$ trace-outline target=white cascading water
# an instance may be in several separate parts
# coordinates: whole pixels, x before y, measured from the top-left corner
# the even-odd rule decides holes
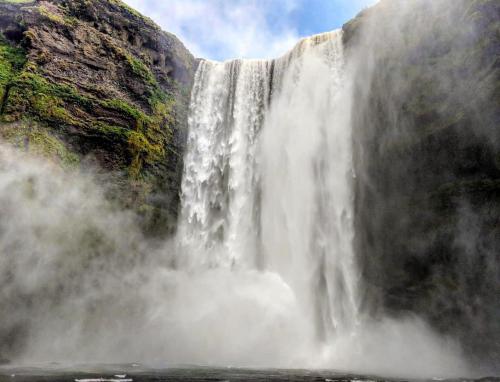
[[[290,288],[304,322],[312,324],[309,332],[318,342],[330,342],[335,335],[353,331],[358,321],[357,277],[352,248],[351,137],[349,123],[349,110],[344,98],[342,34],[339,30],[304,39],[288,54],[276,60],[239,60],[221,63],[202,61],[197,72],[192,97],[187,150],[182,188],[182,209],[178,237],[182,249],[177,260],[178,268],[201,272],[205,269],[253,270],[276,275]]]

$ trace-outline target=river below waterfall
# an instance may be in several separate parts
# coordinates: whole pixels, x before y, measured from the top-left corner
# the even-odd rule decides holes
[[[189,366],[164,369],[145,368],[137,364],[128,364],[130,365],[84,366],[72,368],[61,368],[54,366],[47,368],[0,368],[0,382],[33,382],[37,381],[56,382],[157,382],[213,381],[228,382],[246,381],[250,382],[279,381],[296,382],[305,381],[328,382],[357,382],[408,381],[407,379],[391,378],[386,378],[370,375],[362,375],[323,370],[281,369],[248,369],[227,367],[223,368],[216,368]],[[412,381],[426,381],[463,382],[474,381],[471,379],[459,378],[451,379],[431,378],[429,379],[412,379]],[[479,379],[483,382],[500,382],[500,378],[491,377]]]

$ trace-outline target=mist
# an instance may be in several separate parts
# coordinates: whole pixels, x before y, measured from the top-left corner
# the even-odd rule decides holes
[[[457,350],[456,344],[441,342],[431,330],[418,320],[373,322],[335,341],[339,343],[320,346],[311,338],[310,322],[306,322],[294,292],[277,273],[269,271],[217,269],[175,270],[167,266],[169,253],[175,246],[170,242],[156,249],[137,231],[133,213],[118,210],[104,198],[104,191],[88,173],[67,173],[55,165],[2,146],[0,150],[0,204],[3,216],[1,231],[1,249],[2,354],[9,354],[14,364],[45,364],[57,362],[62,364],[136,362],[159,367],[175,364],[223,365],[261,367],[293,367],[332,368],[349,371],[381,373],[385,375],[422,375],[423,366],[430,375],[447,375],[451,369],[458,375],[464,371],[453,356],[443,353],[443,348]]]

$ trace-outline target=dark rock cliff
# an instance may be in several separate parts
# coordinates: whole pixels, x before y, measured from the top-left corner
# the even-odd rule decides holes
[[[486,364],[498,366],[500,355],[500,41],[500,2],[493,0],[423,0],[416,2],[384,0],[344,26],[346,43],[355,80],[353,109],[356,182],[356,246],[363,272],[367,304],[375,315],[382,309],[396,315],[414,312],[422,315],[441,332],[460,338],[468,355]]]
[[[182,162],[182,152],[186,137],[188,104],[196,63],[193,57],[176,37],[159,29],[152,21],[142,16],[118,0],[76,0],[22,1],[4,0],[0,2],[0,121],[0,135],[7,141],[30,152],[45,155],[64,166],[93,166],[102,177],[110,197],[125,207],[132,208],[139,212],[147,232],[154,234],[173,230],[176,221]]]

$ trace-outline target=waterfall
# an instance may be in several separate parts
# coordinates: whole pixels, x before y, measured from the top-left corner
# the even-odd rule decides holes
[[[11,218],[0,221],[0,308],[4,314],[0,328],[0,359],[5,353],[21,364],[49,363],[55,360],[68,364],[141,362],[155,366],[195,365],[275,368],[324,368],[361,373],[421,377],[466,375],[467,371],[458,346],[435,333],[425,322],[414,316],[392,318],[383,312],[375,319],[360,311],[360,277],[353,250],[353,186],[355,177],[351,162],[352,72],[345,71],[341,32],[331,32],[305,39],[284,57],[268,61],[200,62],[193,89],[182,191],[182,207],[176,239],[159,242],[147,240],[138,229],[135,215],[122,210],[106,199],[105,192],[90,174],[55,170],[53,165],[0,145],[0,213]]]
[[[177,265],[181,268],[199,271],[210,268],[234,270],[247,269],[275,273],[291,288],[305,319],[313,324],[317,339],[329,342],[335,334],[353,330],[358,320],[357,276],[353,253],[351,144],[348,104],[344,96],[342,35],[339,30],[304,39],[289,53],[277,60],[240,60],[225,62],[202,61],[196,75],[192,96],[187,149],[182,189],[182,206],[178,237],[180,248]]]
[[[179,230],[181,239],[190,249],[189,255],[179,261],[192,265],[229,266],[242,263],[255,264],[257,233],[255,229],[258,223],[255,214],[259,208],[257,199],[259,183],[256,165],[257,138],[262,126],[270,92],[271,63],[258,61],[218,63],[203,61],[197,72],[194,85],[189,123],[188,150],[185,161],[185,173],[183,179],[182,216]]]

